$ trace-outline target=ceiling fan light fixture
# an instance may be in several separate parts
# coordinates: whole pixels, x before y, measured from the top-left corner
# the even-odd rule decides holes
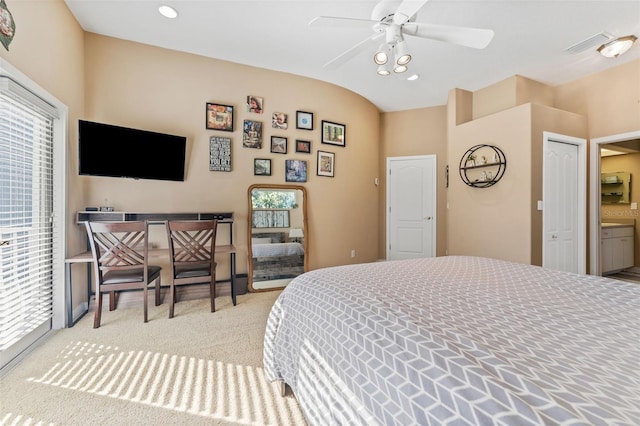
[[[172,19],[176,18],[178,16],[178,12],[173,7],[166,5],[162,5],[160,6],[159,6],[158,10],[160,14],[167,18]]]
[[[385,64],[383,64],[379,66],[377,70],[377,74],[381,76],[386,76],[390,75],[391,71],[389,66]]]
[[[405,65],[396,65],[394,68],[394,72],[397,73],[402,73],[407,71],[408,69],[409,68]]]
[[[401,66],[409,63],[412,58],[407,49],[406,42],[403,40],[397,44],[395,48],[396,60],[396,64]]]
[[[382,43],[374,55],[374,62],[379,65],[383,65],[387,63],[389,58],[390,50],[389,46],[385,43]]]
[[[597,49],[599,53],[603,56],[607,58],[614,58],[619,56],[629,50],[633,44],[638,38],[634,35],[627,36],[616,38],[616,39],[602,45]]]

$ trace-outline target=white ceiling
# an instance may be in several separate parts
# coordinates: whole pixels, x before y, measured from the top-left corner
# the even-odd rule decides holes
[[[281,71],[322,80],[344,87],[365,97],[383,111],[397,111],[446,104],[448,91],[454,87],[474,91],[517,74],[552,85],[560,84],[640,58],[640,41],[624,55],[615,59],[602,58],[596,51],[598,45],[580,53],[568,53],[566,49],[601,32],[615,36],[640,35],[640,0],[573,1],[557,0],[431,0],[418,12],[415,22],[493,29],[495,36],[486,49],[478,50],[441,42],[406,36],[413,59],[405,76],[378,77],[372,58],[375,45],[335,70],[324,69],[323,65],[373,33],[367,29],[309,28],[308,22],[320,15],[369,19],[377,0],[260,0],[65,0],[83,29],[89,32],[272,70]],[[172,20],[162,17],[157,10],[159,4],[169,4],[178,10],[179,18]],[[421,75],[417,81],[407,81],[406,76],[415,73]]]

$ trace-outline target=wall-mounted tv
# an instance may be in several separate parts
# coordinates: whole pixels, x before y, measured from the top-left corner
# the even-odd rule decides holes
[[[82,120],[79,120],[79,174],[83,175],[178,181],[184,181],[185,165],[186,137],[172,135]]]

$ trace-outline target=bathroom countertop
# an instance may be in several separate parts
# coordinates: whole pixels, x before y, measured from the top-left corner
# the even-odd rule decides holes
[[[616,223],[603,223],[601,224],[602,228],[606,228],[623,227],[633,227],[633,225],[632,224]]]

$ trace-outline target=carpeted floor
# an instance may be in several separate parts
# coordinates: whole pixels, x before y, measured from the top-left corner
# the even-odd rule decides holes
[[[305,421],[293,396],[280,397],[278,385],[265,382],[262,366],[263,338],[267,315],[279,292],[239,295],[237,305],[232,307],[230,297],[217,297],[216,312],[210,313],[207,299],[178,302],[176,306],[176,316],[169,321],[167,304],[149,307],[149,323],[143,323],[141,306],[103,311],[101,328],[92,329],[93,312],[89,313],[72,328],[58,331],[0,380],[0,425],[148,425],[304,425]]]

